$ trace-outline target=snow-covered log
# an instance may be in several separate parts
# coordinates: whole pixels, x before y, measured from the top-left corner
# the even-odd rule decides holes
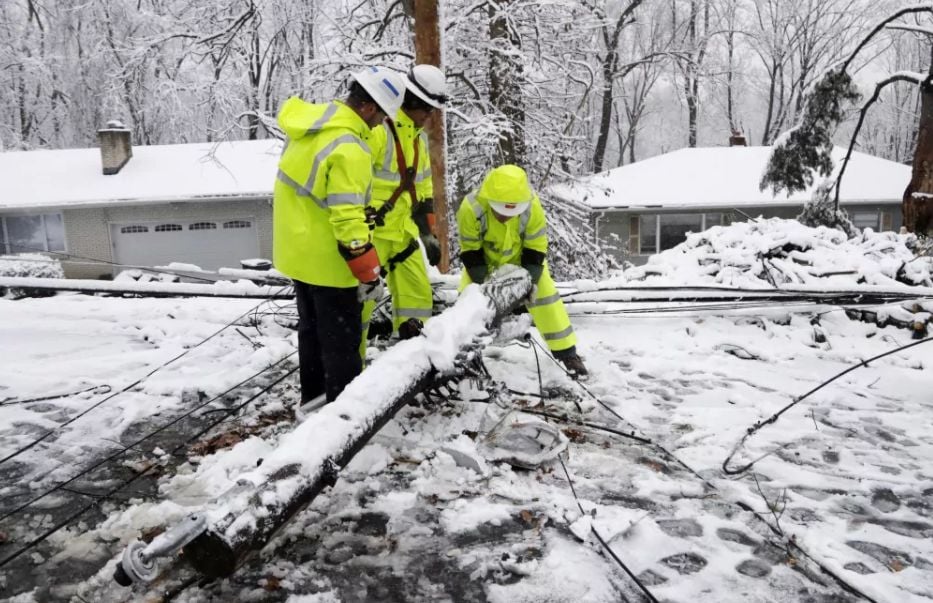
[[[530,292],[532,285],[529,275],[521,268],[511,272],[496,274],[482,286],[470,285],[462,294],[455,305],[429,321],[421,337],[400,342],[381,355],[349,385],[337,400],[318,411],[288,435],[260,467],[240,477],[235,487],[206,510],[208,530],[183,548],[184,557],[202,574],[218,578],[231,574],[245,555],[264,546],[278,529],[325,488],[334,484],[340,470],[397,411],[439,378],[454,376],[460,371],[458,357],[476,346],[476,340],[488,332],[489,328],[514,310]]]

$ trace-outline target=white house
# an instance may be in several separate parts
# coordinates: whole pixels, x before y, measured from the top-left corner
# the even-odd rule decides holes
[[[792,194],[773,195],[770,190],[759,191],[759,183],[772,147],[731,147],[685,148],[597,174],[576,183],[554,186],[551,192],[561,198],[589,207],[598,241],[617,257],[637,264],[644,263],[649,255],[675,246],[684,240],[687,232],[698,232],[713,226],[761,216],[792,218],[799,214],[805,202],[811,198],[814,188]],[[840,203],[857,227],[887,230],[898,229],[901,224],[901,198],[911,176],[911,167],[855,151],[846,170],[840,189]],[[846,150],[836,146],[833,156],[837,171]]]
[[[273,140],[130,147],[129,133],[116,125],[100,132],[101,148],[0,153],[0,254],[33,250],[69,253],[63,265],[67,277],[108,278],[120,269],[112,264],[150,266],[182,262],[213,270],[221,266],[238,267],[241,259],[272,256],[271,196],[282,143]]]

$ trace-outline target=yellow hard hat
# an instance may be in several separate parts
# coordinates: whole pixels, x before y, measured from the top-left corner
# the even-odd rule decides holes
[[[529,208],[533,197],[533,193],[529,185],[526,172],[516,165],[506,164],[493,169],[488,173],[476,195],[478,200],[487,202],[496,213],[509,217],[519,215]]]

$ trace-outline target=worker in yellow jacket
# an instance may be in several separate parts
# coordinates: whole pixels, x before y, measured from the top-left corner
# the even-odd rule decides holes
[[[298,343],[302,405],[324,397],[332,402],[363,368],[358,352],[361,335],[360,314],[365,300],[381,297],[380,260],[372,241],[364,209],[370,197],[372,181],[372,160],[367,142],[371,128],[398,111],[405,94],[405,79],[400,73],[381,67],[371,67],[354,74],[347,98],[324,104],[311,104],[297,97],[288,98],[279,111],[278,122],[287,137],[273,192],[273,250],[275,267],[294,281],[299,318]]]
[[[391,294],[393,331],[398,332],[400,338],[407,339],[420,333],[424,323],[431,317],[433,301],[432,290],[418,242],[420,238],[429,262],[435,266],[440,260],[440,248],[434,229],[433,185],[427,139],[422,127],[435,110],[442,109],[446,101],[446,82],[443,72],[433,65],[419,64],[411,68],[407,74],[405,96],[400,109],[394,117],[373,129],[369,141],[373,163],[373,186],[372,199],[367,209],[374,226],[373,242],[382,261],[383,272]],[[363,338],[361,344],[361,353],[365,352],[368,325],[376,302],[366,302],[363,309]]]
[[[554,282],[549,273],[546,260],[548,245],[546,217],[538,197],[531,189],[525,171],[516,165],[504,165],[489,171],[478,190],[469,193],[458,208],[457,217],[461,249],[460,258],[464,268],[461,279],[461,289],[471,282],[482,283],[488,275],[505,264],[521,265],[531,275],[534,287],[527,306],[535,325],[555,358],[561,361],[574,378],[587,377],[588,371],[576,351],[576,336]]]

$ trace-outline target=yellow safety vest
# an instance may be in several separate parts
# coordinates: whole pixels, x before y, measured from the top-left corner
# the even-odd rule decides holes
[[[433,183],[426,135],[421,128],[415,127],[414,121],[400,108],[394,123],[394,128],[398,136],[406,167],[415,167],[415,190],[418,200],[413,200],[407,191],[402,192],[395,201],[394,206],[384,217],[384,226],[376,226],[373,236],[377,238],[396,241],[403,241],[409,236],[416,239],[419,235],[418,227],[411,218],[413,203],[433,196]],[[391,130],[383,124],[373,129],[368,142],[372,152],[373,170],[373,193],[370,205],[378,209],[390,198],[401,182],[401,177],[396,150],[395,139]],[[416,156],[418,165],[412,166]]]
[[[546,254],[548,243],[546,218],[538,196],[534,195],[527,211],[504,222],[499,222],[488,203],[478,199],[475,191],[465,197],[457,211],[457,222],[460,235],[461,251],[483,250],[487,266],[494,269],[506,264],[520,264],[522,250],[526,248],[538,251]]]
[[[370,132],[368,125],[357,113],[340,101],[313,105],[293,96],[285,102],[278,115],[278,123],[288,137],[280,162],[273,196],[273,256],[276,269],[293,279],[315,285],[347,288],[359,285],[337,248],[339,243],[349,248],[370,242],[370,231],[363,210],[371,195],[372,174],[371,155],[364,139]]]

